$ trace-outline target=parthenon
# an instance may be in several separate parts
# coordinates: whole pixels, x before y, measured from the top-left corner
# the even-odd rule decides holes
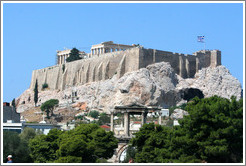
[[[62,64],[66,63],[66,59],[70,56],[69,54],[71,51],[71,49],[65,49],[67,50],[59,51],[58,49],[57,54],[57,64]],[[80,51],[80,56],[82,57],[86,56],[86,53],[84,51]]]
[[[119,51],[124,50],[135,47],[134,43],[133,45],[129,45],[117,44],[113,43],[113,41],[106,41],[108,42],[103,42],[100,44],[92,45],[91,50],[91,54],[90,54],[91,56],[96,55],[103,54],[105,53]]]
[[[103,42],[99,44],[93,45],[92,45],[90,53],[85,53],[84,51],[80,51],[80,56],[84,58],[89,58],[95,56],[100,56],[98,55],[103,54],[118,51],[124,51],[131,48],[136,47],[136,45],[134,44],[130,45],[118,44],[113,43],[113,41],[106,41],[108,42]],[[71,49],[67,49],[62,51],[57,51],[57,64],[62,64],[66,63],[66,60],[69,56],[70,51],[71,53]]]

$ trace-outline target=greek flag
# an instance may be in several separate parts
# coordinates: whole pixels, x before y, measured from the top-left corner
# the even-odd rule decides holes
[[[204,42],[204,36],[198,36],[198,42]]]

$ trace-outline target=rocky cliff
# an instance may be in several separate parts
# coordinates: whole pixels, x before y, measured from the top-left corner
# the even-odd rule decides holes
[[[223,96],[221,97],[229,98],[233,95],[239,99],[241,96],[241,85],[239,81],[231,75],[226,67],[222,66],[204,68],[198,71],[193,78],[189,78],[185,79],[176,74],[170,64],[166,62],[162,62],[153,64],[139,70],[126,73],[120,78],[116,74],[110,79],[93,82],[78,86],[68,87],[63,90],[44,90],[39,92],[39,100],[38,105],[40,105],[44,102],[50,99],[59,99],[60,103],[60,106],[64,106],[71,101],[72,93],[75,94],[74,101],[76,103],[82,102],[86,103],[87,107],[99,110],[102,110],[109,113],[116,105],[141,104],[151,106],[158,105],[167,108],[171,106],[183,103],[197,95],[201,97],[208,97],[214,95]],[[18,99],[17,111],[22,112],[34,106],[33,95],[33,89],[27,89]]]

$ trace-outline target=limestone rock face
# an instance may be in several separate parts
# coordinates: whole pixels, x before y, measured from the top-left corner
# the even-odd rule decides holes
[[[183,119],[184,116],[188,115],[188,112],[184,110],[180,109],[175,109],[173,113],[172,113],[170,117],[172,118],[170,119]]]
[[[136,104],[151,106],[157,106],[168,107],[181,104],[187,102],[187,96],[192,97],[197,94],[203,95],[206,97],[216,95],[229,98],[233,95],[239,99],[241,96],[241,86],[239,81],[230,74],[228,70],[223,66],[219,66],[212,68],[204,68],[196,73],[195,78],[184,79],[177,75],[169,63],[165,62],[153,64],[139,70],[126,73],[120,78],[116,74],[110,79],[94,82],[72,87],[68,87],[64,90],[50,90],[40,91],[38,95],[39,100],[37,104],[40,105],[50,99],[58,99],[61,107],[67,107],[72,100],[71,93],[76,91],[77,95],[73,100],[76,103],[83,103],[86,107],[103,111],[107,113],[113,110],[114,106]],[[17,100],[17,112],[22,112],[29,108],[34,107],[33,94],[33,90],[28,88]]]
[[[200,89],[203,93],[205,97],[209,97],[215,95],[220,96],[225,98],[229,98],[233,96],[237,97],[237,99],[241,98],[241,85],[239,81],[234,77],[230,74],[229,70],[224,66],[218,66],[214,68],[208,67],[210,68],[204,68],[198,71],[196,74],[194,79],[183,79],[179,76],[179,84],[177,85],[177,89],[188,88],[195,88]]]

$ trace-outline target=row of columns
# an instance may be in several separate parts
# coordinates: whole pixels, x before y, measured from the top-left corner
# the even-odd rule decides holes
[[[124,133],[126,136],[130,136],[130,117],[129,115],[131,114],[129,112],[124,112]],[[147,113],[149,112],[142,112],[141,117],[141,125],[144,126],[142,125],[146,123]],[[114,115],[115,114],[111,113],[111,130],[113,133],[114,129]],[[159,111],[159,119],[158,121],[160,121],[157,123],[161,124],[161,116]],[[135,113],[131,113],[132,114],[133,114]]]
[[[121,51],[121,50],[125,50],[127,49],[117,48],[109,48],[101,47],[99,48],[92,48],[91,51],[91,55],[95,55],[102,54],[110,52]]]
[[[58,64],[62,64],[66,63],[66,60],[69,56],[69,54],[64,54],[66,55],[58,55]]]

